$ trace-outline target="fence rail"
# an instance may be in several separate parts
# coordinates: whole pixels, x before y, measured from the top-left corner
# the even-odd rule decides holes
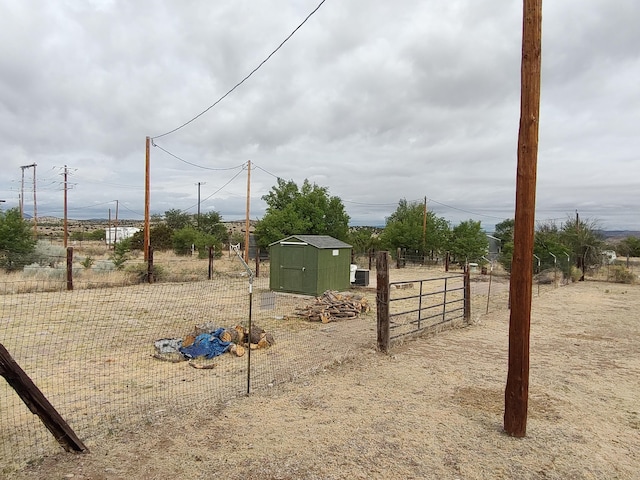
[[[419,284],[419,292],[414,295],[402,296],[395,298],[390,298],[390,327],[391,331],[390,340],[421,332],[426,328],[454,321],[465,317],[464,274],[459,274],[454,276],[429,279],[416,280],[405,282],[391,282],[389,285],[391,289],[398,288],[403,291],[402,286]],[[397,311],[393,308],[397,305],[397,309],[406,309]],[[411,308],[417,301],[417,306]]]
[[[468,268],[462,275],[454,273],[444,276],[406,281],[389,282],[389,252],[379,252],[376,263],[377,271],[378,345],[381,350],[388,351],[393,342],[405,337],[448,326],[454,326],[461,318],[465,324],[470,322],[470,280]],[[414,286],[418,284],[418,294],[407,294],[402,292],[415,291]]]

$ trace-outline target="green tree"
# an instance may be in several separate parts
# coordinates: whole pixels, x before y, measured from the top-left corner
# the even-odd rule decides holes
[[[423,235],[424,227],[424,205],[418,202],[409,202],[405,199],[401,199],[396,210],[387,218],[386,225],[380,237],[381,245],[393,252],[398,248],[419,252],[423,255],[440,253],[445,250],[450,232],[448,222],[444,219],[436,216],[434,212],[427,211],[426,226],[426,235]]]
[[[206,234],[213,236],[221,243],[227,240],[228,233],[222,221],[221,215],[218,212],[212,211],[200,215],[197,229]]]
[[[106,231],[103,229],[96,229],[89,233],[86,238],[89,240],[102,241],[106,240]]]
[[[497,238],[501,241],[501,245],[505,245],[510,242],[513,242],[513,236],[515,223],[515,219],[508,219],[495,225],[495,230],[493,236]]]
[[[193,226],[193,220],[191,215],[182,211],[178,209],[171,209],[167,211],[166,210],[164,216],[166,225],[172,230],[179,230],[187,226]]]
[[[19,209],[13,208],[5,212],[0,209],[0,266],[8,271],[16,270],[21,268],[29,262],[31,256],[34,252],[36,243],[31,232],[30,225],[21,218]]]
[[[218,255],[221,251],[222,245],[220,241],[212,235],[207,234],[200,231],[191,226],[187,226],[173,233],[173,250],[178,255],[190,255],[192,250],[193,245],[197,251],[200,258],[204,258],[208,256],[208,247],[213,246]]]
[[[162,251],[171,250],[173,247],[173,230],[170,229],[168,225],[161,223],[150,228],[150,244],[154,251]],[[144,229],[141,229],[131,237],[131,248],[135,250],[142,250],[144,243]]]
[[[290,235],[301,234],[329,235],[340,240],[346,241],[349,233],[348,225],[349,217],[346,213],[342,202],[338,197],[330,196],[326,187],[320,187],[305,180],[300,189],[294,181],[285,181],[279,178],[276,186],[272,187],[271,191],[261,198],[268,204],[264,218],[257,224],[255,231],[259,247],[264,248],[273,242]]]
[[[569,216],[560,231],[560,242],[567,248],[569,252],[576,260],[576,267],[582,270],[583,274],[582,281],[584,278],[585,269],[590,266],[601,264],[601,254],[604,244],[604,240],[597,221],[588,219],[582,220]]]
[[[377,249],[380,243],[378,235],[378,229],[367,227],[361,227],[357,228],[353,228],[348,235],[347,243],[351,244],[355,253],[363,253],[368,251],[371,249]]]
[[[482,256],[486,255],[488,247],[488,240],[486,235],[481,228],[481,222],[471,220],[467,220],[454,227],[452,231],[450,244],[450,251],[454,261],[460,262],[475,261],[480,260]]]
[[[619,242],[615,249],[617,253],[623,256],[628,257],[640,257],[640,238],[632,236],[629,236]]]

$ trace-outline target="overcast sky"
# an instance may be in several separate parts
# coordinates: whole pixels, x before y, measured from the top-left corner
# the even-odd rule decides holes
[[[216,210],[226,221],[245,218],[248,160],[251,164],[251,219],[261,219],[266,205],[261,199],[280,177],[301,184],[307,178],[342,199],[353,225],[382,225],[401,199],[421,202],[427,196],[428,208],[455,225],[466,219],[480,220],[485,230],[514,215],[520,92],[522,2],[510,0],[327,0],[259,70],[222,101],[184,128],[162,136],[204,111],[253,70],[317,7],[321,0],[178,0],[168,1],[82,0],[1,0],[0,9],[0,195],[5,209],[18,205],[23,166],[37,163],[37,215],[63,217],[62,168],[69,166],[69,218],[105,218],[118,202],[120,218],[143,219],[144,211],[145,136],[156,137],[151,148],[151,213],[177,208],[196,214],[200,181],[201,212]],[[598,221],[602,229],[640,229],[640,3],[636,0],[547,0],[543,6],[542,82],[536,220],[563,222],[578,211],[581,217]],[[33,168],[26,168],[24,213],[33,214]]]

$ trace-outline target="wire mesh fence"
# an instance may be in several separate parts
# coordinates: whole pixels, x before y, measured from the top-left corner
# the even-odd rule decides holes
[[[248,276],[240,271],[215,274],[212,279],[175,283],[136,284],[105,287],[96,283],[77,280],[71,292],[61,280],[54,286],[50,279],[0,283],[0,341],[20,366],[31,378],[89,449],[116,430],[168,415],[175,415],[241,395],[269,387],[309,373],[351,355],[360,347],[375,345],[375,315],[364,313],[347,321],[324,323],[311,321],[296,314],[314,299],[308,296],[273,292],[269,288],[268,267],[254,280],[250,296]],[[0,389],[0,464],[5,471],[61,448],[8,384],[2,381]],[[242,357],[227,352],[211,359],[197,358],[190,361],[159,353],[159,345],[179,344],[202,329],[247,327],[251,312],[252,329],[265,330],[275,341],[274,345],[249,351]],[[375,291],[361,292],[374,305]]]
[[[258,391],[300,377],[376,346],[376,315],[374,311],[326,324],[298,314],[316,301],[311,296],[271,291],[269,283],[269,263],[252,264],[253,271],[260,270],[250,292],[247,272],[237,257],[227,254],[214,258],[212,270],[207,259],[155,255],[154,265],[165,272],[150,285],[138,273],[148,268],[141,257],[128,258],[125,270],[94,271],[95,263],[88,268],[73,262],[74,288],[68,291],[65,275],[38,272],[4,275],[0,280],[0,341],[90,449],[106,437],[139,424],[154,423],[168,416],[186,415],[194,409],[215,408],[216,404],[250,391]],[[0,382],[0,472],[5,472],[60,449],[58,443],[6,382]],[[200,332],[196,327],[234,329],[237,325],[246,328],[251,314],[252,327],[270,334],[276,343],[240,357],[228,353],[209,359],[198,358],[190,360],[158,351],[158,345],[174,344]],[[486,311],[508,309],[508,274],[471,272],[471,301],[472,321]],[[389,277],[392,282],[443,276],[443,265],[416,265],[409,268],[390,268]],[[374,307],[376,302],[376,273],[374,269],[368,286],[351,289]],[[543,295],[545,290],[559,287],[562,283],[533,283],[534,294]],[[357,258],[358,267],[367,268],[368,258]]]

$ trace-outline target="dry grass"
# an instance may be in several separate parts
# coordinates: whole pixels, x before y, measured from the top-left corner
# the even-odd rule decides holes
[[[200,406],[173,418],[160,412],[149,417],[146,426],[126,427],[103,439],[88,455],[61,454],[44,459],[41,464],[15,473],[14,478],[143,479],[237,477],[251,479],[434,478],[483,479],[487,478],[552,479],[635,479],[640,468],[640,413],[637,400],[640,366],[637,347],[640,336],[640,287],[589,281],[558,288],[544,286],[540,295],[535,295],[532,318],[530,394],[528,432],[526,439],[514,439],[502,434],[503,393],[506,376],[508,311],[497,307],[487,316],[474,309],[475,325],[406,343],[387,356],[376,353],[369,342],[354,347],[346,361],[339,361],[314,376],[303,376],[246,398],[237,398],[221,404],[203,399]],[[342,336],[358,333],[348,329],[338,332]],[[482,296],[475,303],[484,304]]]

